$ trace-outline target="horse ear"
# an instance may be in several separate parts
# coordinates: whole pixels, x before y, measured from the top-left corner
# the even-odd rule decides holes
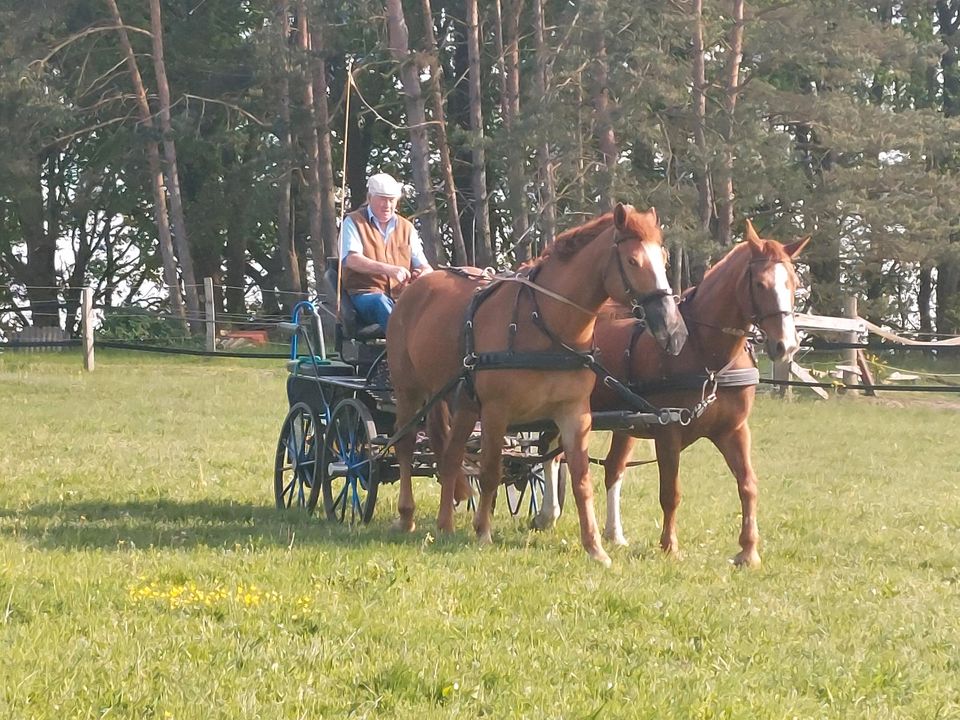
[[[657,213],[655,207],[651,206],[648,212],[651,214],[653,223],[655,226],[659,226],[659,221]]]
[[[762,241],[757,234],[751,222],[748,218],[746,221],[746,227],[744,235],[744,240],[748,242],[754,247],[758,247],[762,245]]]
[[[622,230],[626,222],[627,212],[627,207],[622,202],[618,202],[614,210],[614,221],[616,228]]]
[[[805,238],[785,246],[784,247],[785,252],[792,258],[795,258],[805,247],[812,238],[809,236]]]

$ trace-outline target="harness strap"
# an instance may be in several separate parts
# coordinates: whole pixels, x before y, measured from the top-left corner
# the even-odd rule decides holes
[[[472,371],[503,369],[554,370],[577,370],[589,367],[588,358],[593,357],[585,353],[531,351],[527,352],[501,351],[480,353],[475,355],[476,361],[467,369]]]
[[[637,393],[653,394],[677,391],[698,389],[711,379],[708,374],[689,374],[691,375],[676,376],[654,381],[630,383],[630,388]],[[717,387],[743,387],[759,384],[760,376],[759,370],[755,367],[732,369],[714,374]]]
[[[595,317],[598,313],[587,309],[575,302],[561,295],[539,285],[527,278],[519,275],[498,278],[499,281],[510,282],[516,282],[544,295],[572,307],[589,316]]]

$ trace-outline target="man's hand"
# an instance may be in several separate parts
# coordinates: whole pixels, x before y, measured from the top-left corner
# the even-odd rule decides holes
[[[390,276],[391,280],[395,280],[399,284],[403,284],[410,280],[411,276],[410,271],[403,267],[393,266],[391,269]]]

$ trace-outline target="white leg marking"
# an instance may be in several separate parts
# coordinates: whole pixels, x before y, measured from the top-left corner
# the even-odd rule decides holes
[[[629,545],[623,532],[620,509],[620,495],[622,484],[622,480],[618,480],[607,490],[607,499],[606,510],[607,514],[604,538],[610,541],[615,545],[624,546]]]

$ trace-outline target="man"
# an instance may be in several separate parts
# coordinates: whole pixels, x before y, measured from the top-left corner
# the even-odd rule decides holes
[[[367,203],[345,217],[341,231],[341,256],[343,268],[343,287],[350,296],[363,325],[377,324],[385,329],[397,296],[409,281],[433,270],[424,254],[421,239],[412,223],[396,213],[397,202],[402,194],[402,185],[387,173],[378,173],[369,178],[367,188]]]

